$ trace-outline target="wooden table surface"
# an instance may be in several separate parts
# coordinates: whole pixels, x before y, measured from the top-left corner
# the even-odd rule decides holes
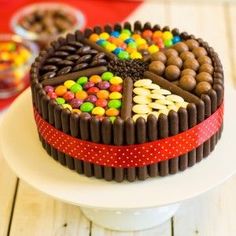
[[[183,203],[177,213],[171,220],[156,228],[141,232],[120,233],[104,229],[92,223],[87,219],[83,215],[80,211],[79,207],[64,203],[48,196],[31,187],[26,183],[18,179],[10,169],[0,155],[0,236],[8,235],[13,236],[109,236],[195,236],[236,236],[236,177],[232,178],[218,188],[213,190],[194,199],[189,200]],[[236,5],[229,3],[215,3],[211,0],[210,3],[174,3],[168,1],[158,2],[153,0],[147,2],[130,16],[129,20],[139,19],[144,21],[148,21],[180,28],[180,30],[190,32],[206,40],[215,48],[223,62],[225,73],[225,79],[230,80],[233,87],[236,80],[234,72],[236,64],[236,35],[234,25],[236,22]]]

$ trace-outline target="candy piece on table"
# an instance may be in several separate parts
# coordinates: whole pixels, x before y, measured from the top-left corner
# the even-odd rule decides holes
[[[108,72],[104,72],[101,77],[103,79],[101,80],[108,81],[114,76],[112,72],[106,71]]]
[[[83,91],[78,91],[76,94],[76,98],[82,100],[86,99],[88,97],[88,93],[87,92],[82,90]]]
[[[67,88],[63,85],[60,85],[56,87],[55,92],[57,95],[58,96],[62,96],[67,92]]]
[[[74,85],[76,82],[72,80],[68,80],[64,82],[64,86],[68,89],[70,89],[72,85]],[[46,85],[46,87],[47,87],[47,86]]]
[[[89,102],[87,102],[83,103],[80,107],[80,110],[83,112],[91,112],[92,111],[94,107],[93,103]]]
[[[79,80],[75,81],[82,86],[88,82],[88,77],[84,76],[83,76],[77,79]]]
[[[122,103],[120,102],[122,101],[118,100],[114,99],[116,100],[110,100],[108,103],[108,107],[110,108],[114,108],[119,109],[120,108]]]

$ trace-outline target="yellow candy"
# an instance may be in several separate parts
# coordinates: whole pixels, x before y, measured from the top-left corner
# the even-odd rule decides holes
[[[99,35],[100,37],[100,39],[104,39],[105,40],[109,39],[110,35],[106,32],[104,32]]]
[[[124,41],[129,38],[129,35],[125,33],[121,33],[119,37],[121,39]]]
[[[142,104],[136,104],[138,105],[134,105],[132,109],[134,113],[140,114],[144,114],[152,112],[151,106],[150,108],[148,105]]]
[[[108,43],[105,48],[110,52],[114,51],[117,47],[116,46],[115,44],[109,43]]]
[[[148,86],[152,84],[152,80],[148,79],[141,79],[137,81],[134,83],[135,88],[136,87],[141,87]]]
[[[137,48],[127,47],[126,51],[130,54],[134,52],[137,52],[136,49]]]
[[[99,39],[99,35],[94,33],[90,35],[89,40],[90,40],[94,42],[98,41]]]
[[[62,104],[63,108],[68,109],[72,111],[72,106],[68,104]]]
[[[172,33],[169,31],[165,31],[162,35],[163,40],[171,40],[173,37]]]
[[[141,59],[142,57],[141,53],[140,53],[136,51],[135,51],[131,53],[130,56],[131,59]]]
[[[121,99],[122,98],[122,94],[118,92],[112,92],[111,94],[110,92],[109,98],[112,99]]]
[[[118,85],[123,83],[123,79],[121,77],[115,76],[111,78],[109,82],[114,85]]]
[[[136,42],[137,46],[144,44],[146,44],[147,43],[145,39],[141,38],[137,38],[139,39],[136,39]]]
[[[134,34],[133,33],[132,38],[136,40],[136,39],[141,38],[141,35],[139,34]]]
[[[148,49],[149,53],[153,54],[154,53],[159,51],[159,47],[155,45],[151,45]]]
[[[150,90],[144,88],[136,87],[138,88],[134,88],[133,91],[136,95],[143,95],[141,96],[149,95],[150,94]]]
[[[140,44],[138,47],[139,50],[143,50],[148,49],[148,44]]]
[[[75,81],[71,80],[68,80],[64,82],[64,86],[68,89],[70,89],[71,86],[75,84]]]
[[[105,109],[101,107],[96,107],[92,110],[92,114],[94,115],[103,116],[105,113]]]

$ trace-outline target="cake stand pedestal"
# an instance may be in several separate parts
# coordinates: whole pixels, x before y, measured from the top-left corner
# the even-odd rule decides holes
[[[144,181],[137,181],[133,183],[124,182],[120,183],[112,182],[90,178],[80,175],[62,166],[51,158],[42,147],[38,137],[34,121],[30,94],[29,90],[25,91],[12,105],[6,115],[1,125],[0,138],[2,152],[9,165],[18,176],[34,187],[54,197],[73,204],[79,205],[86,216],[97,224],[107,228],[124,231],[139,230],[150,228],[160,224],[169,219],[176,211],[180,203],[187,199],[192,198],[209,190],[223,182],[235,173],[236,169],[236,159],[233,154],[235,149],[233,146],[233,142],[236,132],[236,125],[235,120],[236,108],[233,103],[236,99],[236,92],[232,89],[227,88],[225,95],[227,95],[225,105],[225,123],[223,135],[212,154],[205,160],[183,172],[163,178],[151,178]]]

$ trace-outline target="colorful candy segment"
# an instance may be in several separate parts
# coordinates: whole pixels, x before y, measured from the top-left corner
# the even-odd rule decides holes
[[[83,76],[77,79],[77,81],[69,80],[65,81],[63,85],[60,85],[56,87],[49,86],[45,86],[44,89],[49,97],[56,100],[57,104],[61,105],[65,108],[77,113],[86,112],[91,114],[99,118],[99,119],[103,119],[105,116],[109,117],[113,122],[120,113],[120,109],[122,104],[121,100],[122,98],[122,87],[123,79],[117,76],[114,76],[112,72],[107,71],[101,75],[93,75],[88,78],[88,77]]]
[[[169,31],[157,31],[145,30],[141,33],[134,33],[127,29],[123,29],[120,31],[114,31],[110,33],[104,32],[100,34],[94,33],[90,35],[89,39],[104,48],[108,51],[114,53],[118,58],[122,60],[135,59],[139,59],[143,58],[143,56],[148,54],[152,54],[166,47],[169,47],[181,41],[180,36],[175,36]]]
[[[186,108],[188,104],[189,103],[185,102],[183,98],[177,95],[171,94],[170,90],[163,89],[158,85],[153,83],[152,80],[148,79],[142,79],[135,82],[133,91],[134,95],[133,100],[134,104],[132,108],[133,114],[133,120],[135,121],[140,117],[142,117],[146,119],[149,114],[153,114],[154,115],[158,118],[158,116],[162,113],[166,115],[168,115],[169,111],[171,110],[178,111],[180,107]]]

